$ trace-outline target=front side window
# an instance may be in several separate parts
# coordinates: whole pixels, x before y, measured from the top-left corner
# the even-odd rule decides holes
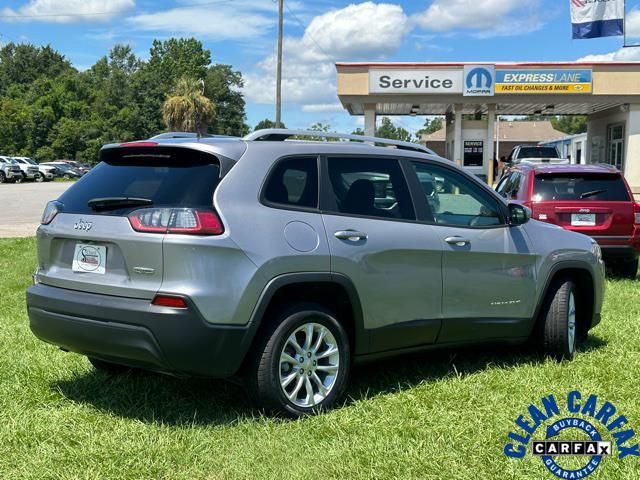
[[[415,220],[415,215],[408,187],[401,168],[398,161],[394,159],[372,158],[328,158],[328,165],[329,176],[333,197],[335,201],[335,212],[344,214],[389,219]]]
[[[285,206],[303,208],[318,208],[318,170],[316,157],[297,157],[281,160],[272,172],[265,188],[264,198],[267,202]]]
[[[511,174],[504,177],[499,183],[495,191],[500,194],[506,198],[511,195],[512,187],[512,180],[514,174]]]
[[[447,225],[469,227],[495,226],[504,224],[500,213],[500,209],[497,200],[461,173],[433,164],[418,162],[412,162],[423,189],[427,203],[433,216],[434,223],[441,225]],[[432,177],[433,185],[421,180],[428,176]]]

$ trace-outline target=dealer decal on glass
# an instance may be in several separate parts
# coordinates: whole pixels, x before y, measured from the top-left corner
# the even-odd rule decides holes
[[[530,404],[527,408],[527,413],[519,416],[514,420],[515,428],[508,435],[509,441],[503,449],[506,456],[522,460],[528,453],[540,459],[548,470],[560,479],[582,479],[593,473],[605,459],[612,458],[623,461],[634,461],[640,454],[640,448],[636,440],[635,432],[629,425],[628,419],[618,411],[613,403],[599,399],[595,394],[585,395],[578,391],[571,391],[562,403],[552,395],[542,398],[538,404]]]

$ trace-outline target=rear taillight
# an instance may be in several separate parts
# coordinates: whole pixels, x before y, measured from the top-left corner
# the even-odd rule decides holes
[[[56,201],[49,201],[46,206],[41,219],[41,225],[47,225],[51,223],[55,217],[60,211],[61,206],[60,202]]]
[[[640,204],[634,204],[634,213],[635,223],[636,225],[640,225]]]
[[[185,208],[148,208],[134,211],[128,215],[129,222],[134,230],[147,233],[166,233],[200,235],[220,235],[225,231],[222,223],[215,211],[205,209]]]
[[[188,307],[185,301],[182,297],[177,296],[165,295],[156,295],[152,301],[152,305],[173,308],[180,308],[184,309]]]

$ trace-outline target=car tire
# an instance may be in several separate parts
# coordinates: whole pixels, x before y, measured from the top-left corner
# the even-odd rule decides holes
[[[574,283],[568,279],[561,279],[552,283],[547,295],[542,314],[542,345],[546,354],[559,361],[564,360],[572,360],[575,354],[578,338],[576,307],[576,289]]]
[[[349,338],[345,330],[332,311],[319,304],[295,304],[282,311],[271,320],[256,349],[245,378],[251,396],[259,406],[271,413],[295,418],[316,413],[327,409],[341,400],[345,392],[348,381],[351,358]]]
[[[614,275],[620,278],[627,279],[636,279],[638,271],[639,262],[638,259],[630,261],[617,263],[612,267],[612,271]]]
[[[0,171],[0,185],[1,183],[5,183],[7,182],[6,175],[5,176],[4,172]]]
[[[89,361],[96,370],[101,371],[107,373],[111,375],[117,375],[129,372],[133,368],[127,366],[109,362],[91,357],[87,357]]]
[[[44,180],[44,175],[41,173],[36,173],[34,177],[34,181],[38,183],[42,183],[45,179]]]

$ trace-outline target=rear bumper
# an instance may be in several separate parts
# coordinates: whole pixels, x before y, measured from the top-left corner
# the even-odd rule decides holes
[[[593,236],[601,248],[604,260],[607,261],[628,261],[636,259],[640,254],[640,237],[634,236]]]
[[[75,291],[38,284],[27,289],[27,306],[31,330],[39,339],[70,351],[112,362],[174,374],[222,378],[234,375],[239,369],[250,346],[254,333],[251,327],[240,327],[211,325],[203,319],[191,301],[187,299],[189,309],[176,309],[153,306],[148,300],[126,298]]]

